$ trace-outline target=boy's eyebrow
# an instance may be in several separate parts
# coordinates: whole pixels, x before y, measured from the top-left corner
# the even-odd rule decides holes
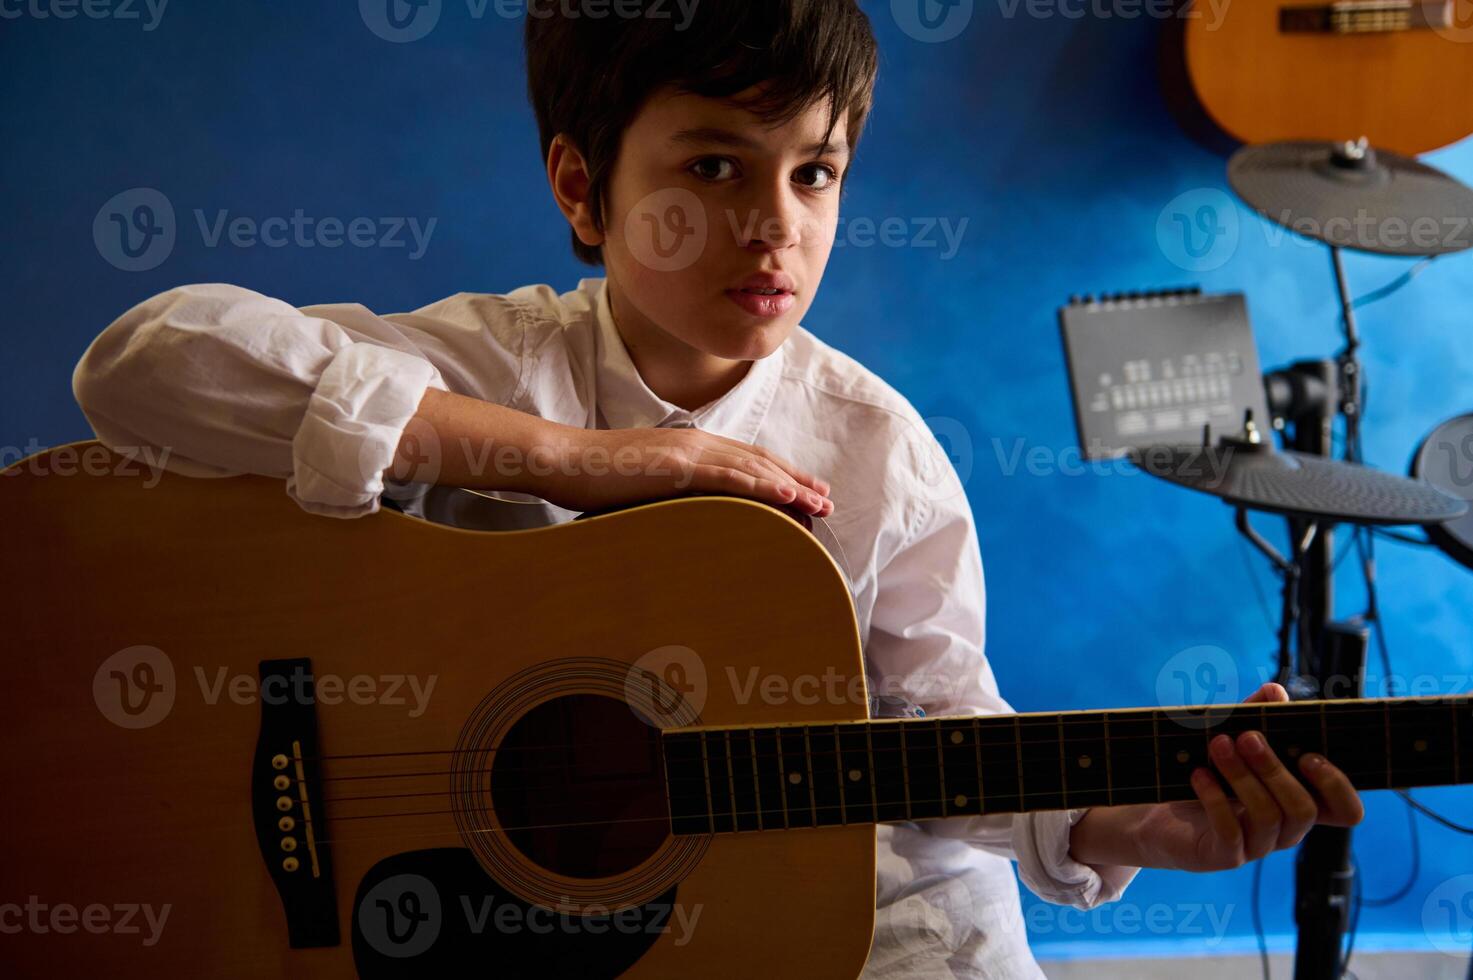
[[[739,133],[717,127],[699,127],[699,128],[680,130],[669,139],[672,144],[715,144],[753,150],[762,150],[761,144]],[[812,156],[843,153],[847,155],[848,149],[847,141],[836,144],[829,142],[822,142],[803,147],[800,152],[804,155]]]

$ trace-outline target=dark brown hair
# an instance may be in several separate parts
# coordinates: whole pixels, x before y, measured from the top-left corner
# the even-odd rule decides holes
[[[617,0],[594,17],[581,10],[567,16],[557,4],[529,3],[525,33],[529,94],[538,122],[543,162],[556,135],[563,134],[579,149],[590,169],[590,205],[601,230],[608,184],[623,133],[651,95],[667,85],[703,97],[728,99],[762,82],[761,97],[740,103],[768,125],[782,125],[826,99],[832,108],[825,137],[831,136],[842,113],[846,115],[849,147],[856,148],[871,106],[877,63],[877,47],[868,19],[853,0],[696,0],[688,20],[676,0]],[[584,245],[573,232],[573,251],[585,264],[602,265],[601,248]]]

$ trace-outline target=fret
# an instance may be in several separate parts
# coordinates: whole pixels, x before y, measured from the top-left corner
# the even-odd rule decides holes
[[[980,777],[974,726],[971,719],[940,719],[938,723],[938,737],[940,741],[946,796],[944,802],[947,816],[981,813],[980,792]]]
[[[907,769],[909,819],[918,820],[944,816],[942,776],[938,761],[938,722],[931,720],[901,721]]]
[[[1155,738],[1155,711],[1126,711],[1107,714],[1109,738],[1104,747],[1108,759],[1110,799],[1114,805],[1152,803],[1161,801],[1157,779],[1157,750]]]
[[[977,779],[977,795],[979,803],[979,810],[985,813],[987,804],[984,776],[978,727],[978,720],[974,717],[971,724],[971,733],[975,758]]]
[[[912,807],[911,780],[909,762],[909,750],[906,737],[906,729],[904,725],[896,725],[899,735],[899,756],[901,771],[902,794],[905,808],[906,819],[911,819],[913,814]]]
[[[806,756],[803,731],[795,727],[782,727],[777,730],[782,774],[782,784],[790,827],[812,827],[817,825],[816,814],[809,788],[810,781],[806,774]]]
[[[1013,714],[1012,721],[1014,754],[1017,762],[1018,802],[1019,809],[1024,810],[1028,808],[1027,794],[1024,788],[1025,784],[1026,766],[1024,761],[1022,747],[1021,720],[1018,714]]]
[[[946,816],[949,809],[949,800],[946,782],[946,770],[943,749],[941,723],[938,718],[935,722],[935,733],[936,757],[940,787],[938,796],[941,815]]]
[[[1388,740],[1389,733],[1385,725],[1386,712],[1383,706],[1374,702],[1357,703],[1347,702],[1328,706],[1327,735],[1324,754],[1343,771],[1358,790],[1390,788]]]
[[[1445,785],[1456,781],[1454,765],[1454,743],[1456,736],[1451,717],[1437,700],[1400,702],[1392,706],[1389,725],[1392,760],[1392,771],[1396,786],[1420,786]]]
[[[1385,765],[1386,787],[1390,788],[1395,786],[1392,769],[1394,755],[1392,745],[1390,705],[1388,700],[1382,704],[1382,716],[1385,750]]]
[[[1108,764],[1106,716],[1103,712],[1080,712],[1060,716],[1060,752],[1063,768],[1065,806],[1074,808],[1109,805],[1111,797]]]
[[[735,820],[733,812],[729,778],[730,770],[724,733],[720,731],[702,732],[702,743],[705,749],[712,817],[712,833],[732,832],[735,828]]]
[[[1069,808],[1068,791],[1068,780],[1064,749],[1064,717],[1061,713],[1057,718],[1057,737],[1059,770],[1062,804],[1062,808]]]
[[[845,824],[846,820],[842,791],[839,754],[836,749],[837,741],[837,730],[831,726],[812,726],[808,729],[809,739],[809,767],[811,778],[811,788],[816,807],[817,821],[820,826],[835,826]]]
[[[873,783],[876,795],[876,814],[879,822],[907,820],[908,816],[905,796],[906,780],[902,761],[901,722],[885,722],[872,725],[869,732],[873,755],[872,768],[874,775]]]
[[[758,729],[753,732],[754,754],[754,767],[757,777],[763,828],[768,829],[787,828],[789,824],[776,729]]]
[[[729,768],[733,777],[730,786],[737,831],[762,830],[762,825],[752,735],[752,730],[727,731],[727,755]]]
[[[759,829],[766,829],[764,819],[760,781],[757,765],[757,746],[755,734],[755,729],[749,729],[747,733],[748,741],[751,751],[751,765],[753,792],[756,802],[756,811]]]
[[[844,796],[845,787],[844,764],[843,754],[837,725],[833,731],[835,768],[839,801],[841,823],[848,824],[847,806]]]
[[[871,726],[865,725],[865,742],[868,761],[868,780],[873,818],[878,822],[880,820],[876,789],[876,771]]]
[[[1262,733],[1284,766],[1301,781],[1307,781],[1299,769],[1298,760],[1306,753],[1325,754],[1324,727],[1321,720],[1321,711],[1290,703],[1282,706],[1265,706],[1263,710],[1264,726]]]
[[[1162,787],[1161,766],[1161,749],[1159,737],[1159,725],[1160,721],[1159,712],[1151,712],[1152,754],[1154,763],[1156,799],[1160,801],[1164,799]]]
[[[1060,763],[1060,737],[1057,722],[1046,718],[1020,718],[1018,720],[1020,768],[1020,781],[1027,785],[1022,802],[1027,810],[1057,810],[1065,807]]]
[[[1324,701],[1320,701],[1318,712],[1321,738],[1320,743],[1323,751],[1328,748],[1329,741],[1326,705]]]
[[[1453,735],[1453,759],[1454,781],[1459,784],[1463,782],[1461,771],[1461,757],[1463,749],[1459,717],[1467,703],[1454,700],[1449,705]]]
[[[866,726],[849,724],[836,726],[836,737],[839,743],[841,762],[840,773],[844,811],[849,821],[859,823],[873,822],[875,818],[874,791]]]
[[[676,834],[702,834],[708,832],[712,821],[708,800],[700,738],[697,733],[664,734],[662,741],[665,762],[667,795],[670,803],[672,832]]]
[[[977,747],[989,811],[1002,812],[1019,812],[1022,808],[1020,776],[1017,765],[1018,753],[1015,716],[988,716],[979,718],[973,722],[976,731]]]
[[[806,773],[806,780],[810,811],[812,812],[815,826],[821,823],[814,786],[813,761],[813,752],[811,742],[811,731],[810,727],[804,727],[802,734],[803,740],[803,756],[804,764],[803,768]]]
[[[1206,753],[1207,740],[1202,732],[1206,724],[1204,709],[1195,707],[1183,707],[1152,713],[1157,722],[1156,733],[1157,756],[1159,765],[1161,800],[1183,800],[1196,798],[1190,780],[1192,771],[1199,766],[1216,772]]]

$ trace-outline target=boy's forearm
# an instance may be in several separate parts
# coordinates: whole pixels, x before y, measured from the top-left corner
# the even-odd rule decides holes
[[[1143,821],[1150,805],[1135,806],[1094,807],[1070,829],[1070,854],[1076,861],[1097,866],[1112,865],[1135,867],[1151,866],[1145,855],[1143,835],[1148,832]]]
[[[584,430],[554,422],[500,405],[431,388],[425,394],[414,417],[405,430],[386,476],[401,482],[423,482],[485,490],[503,490],[533,493],[538,489],[536,474],[555,466],[560,458],[574,449]]]

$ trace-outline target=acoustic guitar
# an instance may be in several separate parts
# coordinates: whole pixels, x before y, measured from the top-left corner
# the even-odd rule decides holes
[[[0,509],[8,518],[2,609],[8,637],[1,702],[5,831],[0,837],[0,973],[8,977],[290,977],[855,978],[865,963],[874,930],[876,823],[1186,798],[1213,734],[1259,728],[1282,753],[1327,752],[1365,789],[1468,782],[1473,762],[1473,707],[1467,697],[871,720],[853,604],[830,555],[788,515],[750,501],[705,496],[662,502],[543,529],[498,533],[447,528],[388,510],[351,522],[306,515],[268,478],[193,479],[149,469],[92,442],[41,452],[0,474]]]
[[[1205,143],[1225,149],[1234,142],[1253,144],[1289,140],[1344,141],[1366,136],[1372,145],[1410,156],[1446,146],[1473,132],[1473,1],[1457,0],[1190,0],[1164,23],[1162,54],[1163,82],[1168,103],[1191,132]]]

